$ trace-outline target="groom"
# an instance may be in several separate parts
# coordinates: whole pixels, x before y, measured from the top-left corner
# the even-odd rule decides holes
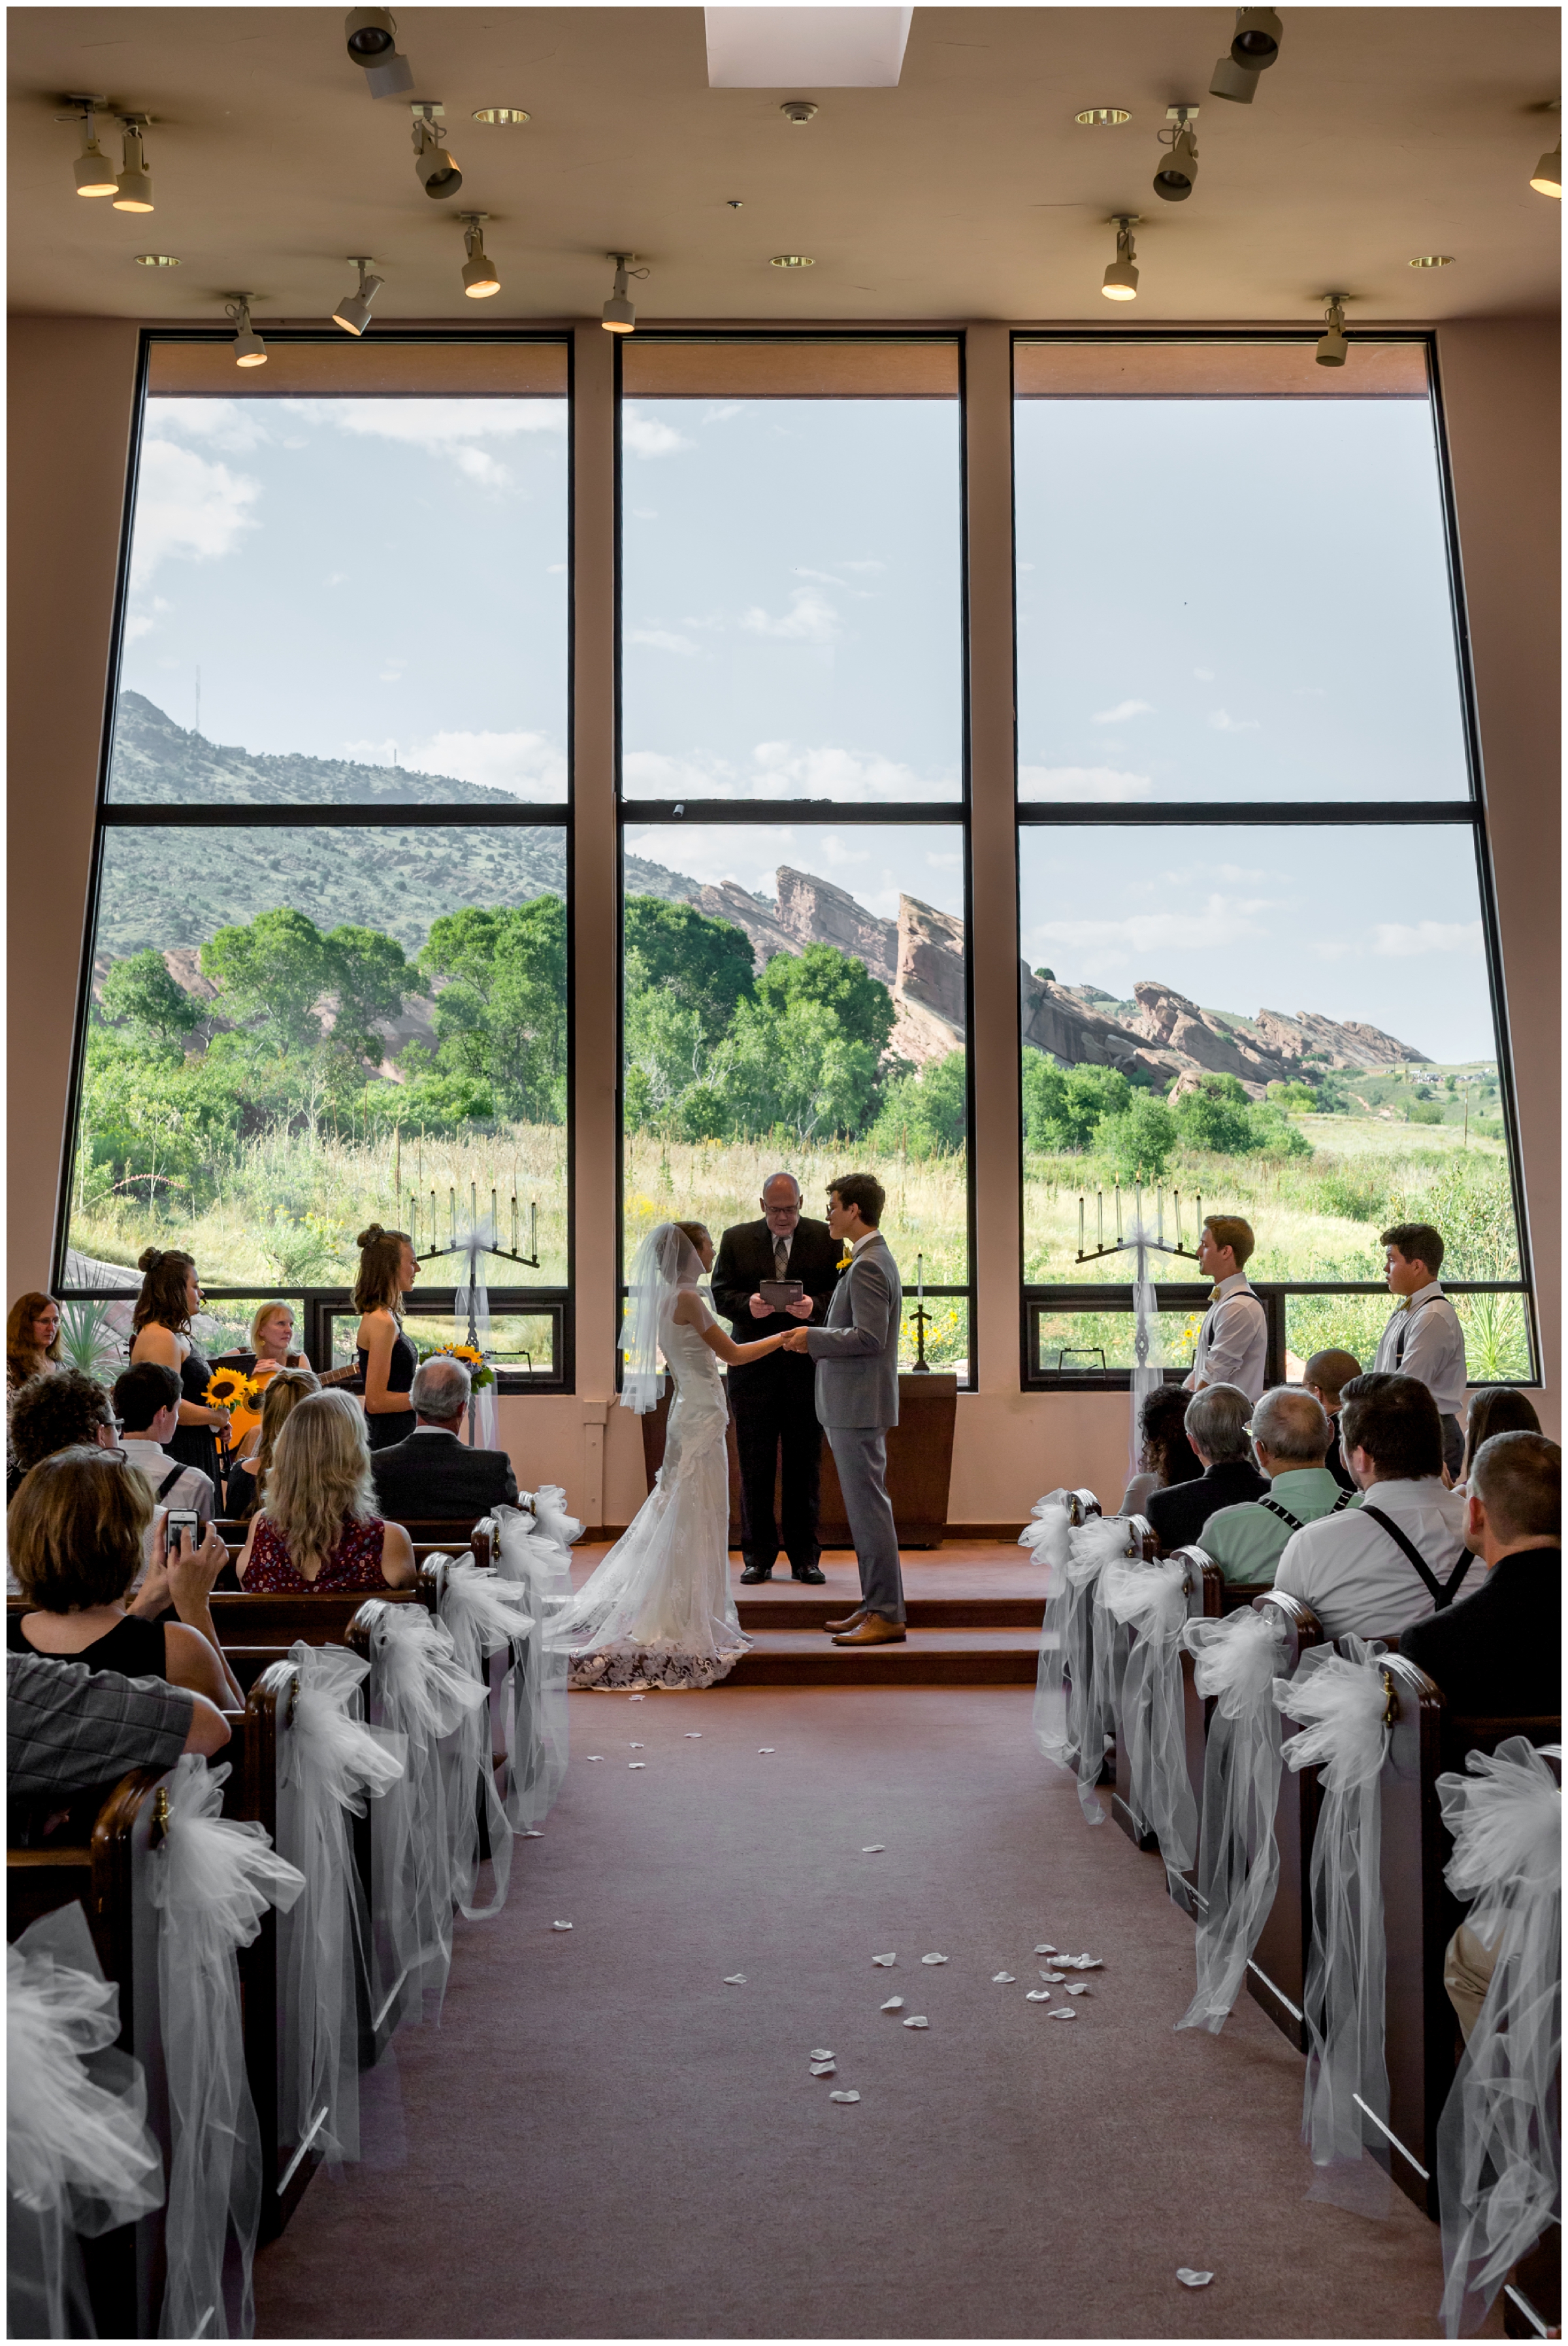
[[[886,1431],[899,1420],[898,1354],[901,1319],[901,1286],[898,1269],[878,1227],[886,1192],[872,1176],[854,1173],[833,1183],[829,1194],[828,1229],[850,1248],[850,1259],[832,1296],[825,1326],[798,1329],[786,1337],[785,1350],[807,1353],[817,1362],[817,1413],[830,1443],[860,1566],[862,1602],[852,1615],[827,1625],[838,1645],[859,1646],[906,1641],[905,1610],[895,1524],[886,1489]]]

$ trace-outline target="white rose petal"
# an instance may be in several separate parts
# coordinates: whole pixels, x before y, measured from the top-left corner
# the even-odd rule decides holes
[[[1079,1997],[1090,1994],[1092,1992],[1085,1983],[1077,1983],[1067,1986],[1066,1993],[1069,1996]]]
[[[518,1837],[526,1838],[543,1838],[543,1832],[537,1829],[529,1829],[523,1831]]]
[[[597,1762],[602,1760],[605,1755],[594,1754],[596,1755],[585,1755],[590,1763]]]
[[[560,1932],[569,1931],[574,1927],[571,1922],[556,1920],[553,1922],[551,1927],[554,1931]]]
[[[871,1959],[874,1965],[884,1967],[891,1967],[896,1963],[896,1953],[891,1952],[886,1953],[874,1955]]]
[[[1039,1976],[1049,1984],[1060,1984],[1065,1977],[1065,1974],[1060,1970],[1041,1968]]]
[[[1214,2272],[1186,2268],[1176,2268],[1176,2278],[1186,2287],[1196,2289],[1208,2285],[1215,2277]]]
[[[1044,1954],[1052,1955],[1056,1954],[1058,1951],[1052,1943],[1042,1943],[1033,1950],[1037,1955]]]
[[[686,1732],[685,1739],[701,1739],[701,1731],[697,1730]]]
[[[735,1974],[733,1975],[726,1975],[722,1984],[738,1985],[746,1984],[746,1974]]]
[[[1003,1971],[993,1975],[992,1984],[1015,1984],[1015,1975]]]
[[[912,2015],[906,2018],[902,2024],[906,2028],[925,2029],[929,2026],[929,2019],[923,2015]]]
[[[884,1853],[885,1845],[881,1844],[863,1845],[860,1853]]]
[[[830,2062],[835,2059],[835,2055],[830,2048],[814,2048],[808,2057],[813,2062]]]
[[[627,1767],[634,1770],[645,1769],[647,1763],[642,1762],[629,1762]]]
[[[635,1749],[646,1749],[646,1745],[643,1741],[633,1741],[628,1743],[627,1748]]]
[[[1025,2001],[1040,2003],[1047,2003],[1051,2001],[1049,1989],[1039,1989],[1026,1992]]]
[[[812,2077],[823,2077],[836,2076],[836,2065],[832,2062],[810,2064],[809,2073]]]
[[[858,2103],[860,2098],[859,2092],[854,2090],[836,2090],[829,2096],[830,2101],[845,2104]]]
[[[884,2012],[896,2012],[902,2011],[905,2000],[901,1996],[896,1995],[885,2001],[880,2008]]]
[[[776,1751],[776,1747],[759,1747],[758,1756],[771,1756]]]
[[[1049,2016],[1060,2020],[1074,2020],[1078,2015],[1072,2006],[1062,2005],[1056,2007]]]
[[[640,1693],[635,1693],[628,1698],[632,1701],[640,1701],[645,1698],[644,1695]]]
[[[930,1953],[923,1955],[921,1960],[923,1964],[931,1966],[945,1964],[950,1959],[944,1954],[936,1953]]]

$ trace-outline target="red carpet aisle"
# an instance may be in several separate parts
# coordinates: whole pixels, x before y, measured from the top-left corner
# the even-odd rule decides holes
[[[496,1923],[460,1927],[443,2028],[399,2037],[408,2148],[402,2168],[317,2178],[286,2236],[256,2262],[260,2337],[1431,2337],[1441,2285],[1437,2231],[1400,2198],[1386,2226],[1308,2203],[1298,2134],[1302,2064],[1246,1998],[1221,2039],[1171,2031],[1192,1990],[1192,1927],[1162,1899],[1156,1865],[1111,1827],[1086,1828],[1071,1781],[1034,1756],[1025,1689],[771,1689],[573,1699],[573,1771],[543,1841],[520,1844],[510,1903]],[[1071,2024],[1026,2001],[1039,1939],[1105,1958]],[[931,2026],[916,2032],[878,2008],[895,1993]],[[813,2047],[837,2054],[835,2078],[809,2076]],[[1214,2270],[1210,2289],[1181,2288],[1177,2266]]]

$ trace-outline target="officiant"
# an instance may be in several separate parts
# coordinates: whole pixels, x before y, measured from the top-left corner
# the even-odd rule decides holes
[[[728,1371],[728,1392],[739,1461],[744,1584],[768,1582],[782,1545],[797,1581],[822,1583],[818,1534],[821,1433],[815,1408],[815,1362],[803,1355],[779,1351],[760,1361]],[[770,1175],[761,1194],[762,1219],[725,1229],[710,1281],[715,1311],[731,1323],[734,1340],[741,1343],[793,1325],[821,1324],[836,1281],[840,1250],[825,1223],[802,1217],[800,1187],[790,1173]],[[775,1481],[782,1457],[782,1523],[775,1520]]]

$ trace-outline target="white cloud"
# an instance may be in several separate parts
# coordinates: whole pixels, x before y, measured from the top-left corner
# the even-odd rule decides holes
[[[739,624],[747,631],[771,638],[824,645],[836,641],[840,628],[837,610],[807,587],[792,591],[790,611],[779,618],[755,606],[742,615]]]
[[[178,438],[194,439],[229,453],[244,453],[274,440],[268,412],[276,403],[249,400],[189,398],[150,398],[146,405],[149,432],[158,439]]]
[[[1111,970],[1131,972],[1131,964],[1163,954],[1208,950],[1267,938],[1271,932],[1251,916],[1257,908],[1213,894],[1201,906],[1133,913],[1117,919],[1049,920],[1029,929],[1032,944],[1068,948],[1084,957],[1092,976]]]
[[[1107,710],[1095,713],[1091,720],[1096,724],[1115,724],[1145,713],[1153,713],[1153,705],[1140,699],[1134,699],[1122,701]]]
[[[1479,955],[1481,948],[1481,923],[1444,923],[1428,920],[1412,924],[1382,923],[1374,926],[1372,953],[1384,957],[1408,958],[1432,953]]]
[[[843,591],[845,587],[845,582],[835,575],[807,567],[796,566],[791,575],[814,580],[819,583],[830,586]]]
[[[881,559],[863,559],[845,560],[837,565],[840,568],[858,573],[879,574],[885,571],[887,567],[886,562]]]
[[[957,772],[924,775],[881,753],[857,751],[836,747],[798,748],[787,741],[755,744],[744,768],[725,760],[672,757],[650,751],[630,750],[624,759],[624,781],[628,796],[657,798],[824,799],[861,804],[956,797],[962,786]]]
[[[708,407],[703,413],[702,422],[706,424],[725,423],[744,412],[744,403],[731,402]]]
[[[259,482],[167,440],[152,437],[143,444],[131,569],[133,586],[146,586],[163,559],[178,556],[199,560],[219,558],[233,550],[245,533],[258,525],[249,510],[261,492]]]
[[[626,404],[622,412],[622,445],[641,458],[654,458],[689,449],[696,444],[670,425]]]
[[[1153,789],[1152,778],[1105,768],[1023,766],[1019,770],[1019,794],[1022,801],[1038,802],[1089,801],[1109,803],[1149,801]]]
[[[552,399],[410,399],[284,401],[286,409],[357,435],[378,437],[445,452],[472,442],[524,434],[565,434],[567,420],[565,401]]]
[[[1216,672],[1203,668],[1199,668],[1193,670],[1194,677],[1199,680],[1207,682],[1216,680]]]
[[[128,618],[126,629],[127,641],[133,641],[151,631],[155,622],[149,615],[138,614]]]
[[[649,628],[633,628],[626,631],[626,640],[630,643],[686,656],[694,656],[699,648],[688,638],[664,629]]]
[[[567,771],[565,757],[542,732],[443,731],[407,746],[401,762],[423,772],[448,776],[522,797],[542,801],[562,799],[565,796]]]
[[[1257,720],[1239,720],[1232,719],[1224,708],[1210,712],[1207,721],[1211,729],[1225,733],[1237,733],[1261,729]]]

